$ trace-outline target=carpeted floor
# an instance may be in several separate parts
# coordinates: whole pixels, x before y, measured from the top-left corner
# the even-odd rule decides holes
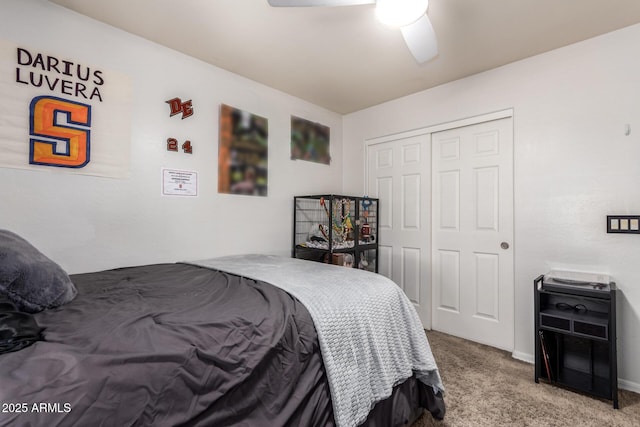
[[[510,353],[430,330],[427,334],[446,389],[445,401],[447,405],[447,412],[444,421],[434,421],[430,414],[423,415],[412,427],[443,427],[548,426],[559,427],[572,426],[599,427],[610,426],[623,427],[640,426],[640,395],[624,390],[619,391],[619,410],[614,410],[610,401],[596,399],[541,382],[536,384],[533,379],[533,365],[512,358]]]

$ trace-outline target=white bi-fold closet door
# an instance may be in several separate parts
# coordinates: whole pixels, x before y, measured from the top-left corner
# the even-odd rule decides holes
[[[367,142],[367,187],[369,195],[380,198],[380,271],[400,285],[416,306],[424,326],[507,350],[513,350],[514,341],[513,172],[513,131],[511,112],[502,112],[491,115],[373,140]]]
[[[391,279],[400,286],[416,308],[423,325],[430,328],[431,320],[430,291],[423,286],[430,281],[427,265],[430,254],[430,213],[429,209],[430,179],[430,146],[428,133],[394,138],[367,146],[367,169],[368,195],[379,198],[380,215],[378,224],[379,252],[379,272]]]
[[[432,325],[435,329],[507,350],[513,350],[514,342],[513,171],[513,134],[511,117],[468,126],[461,127],[432,134],[433,169],[432,278],[432,302],[433,308]]]

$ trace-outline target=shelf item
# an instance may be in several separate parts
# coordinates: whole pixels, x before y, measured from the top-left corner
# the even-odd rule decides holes
[[[546,274],[534,279],[535,329],[535,383],[540,379],[590,395],[611,400],[614,408],[618,407],[616,324],[616,291],[615,283],[598,280],[585,281],[580,278],[562,279],[557,275]]]
[[[378,273],[378,238],[379,200],[374,198],[326,194],[322,195],[298,196],[294,197],[293,228],[293,238],[292,257],[359,268]]]

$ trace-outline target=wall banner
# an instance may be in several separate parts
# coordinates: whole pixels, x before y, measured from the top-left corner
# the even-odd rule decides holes
[[[6,41],[0,39],[0,146],[0,167],[6,167],[37,170],[59,170],[73,173],[121,178],[128,176],[130,160],[130,132],[131,82],[127,76],[85,63],[81,61]]]

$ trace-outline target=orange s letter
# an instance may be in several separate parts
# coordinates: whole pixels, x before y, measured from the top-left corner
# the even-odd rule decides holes
[[[90,162],[90,142],[91,106],[55,97],[41,96],[33,99],[30,105],[30,143],[29,164],[75,168],[82,168]]]

